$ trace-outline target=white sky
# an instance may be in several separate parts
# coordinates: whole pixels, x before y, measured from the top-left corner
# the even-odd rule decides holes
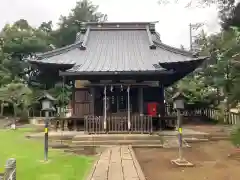
[[[164,5],[159,5],[156,0],[92,0],[94,4],[99,5],[99,11],[108,15],[108,21],[160,21],[157,25],[157,30],[161,35],[161,40],[165,43],[179,48],[182,43],[185,47],[189,47],[189,23],[200,23],[204,22],[206,24],[205,28],[207,32],[215,32],[219,30],[216,7],[209,7],[204,9],[194,8],[186,9],[185,7],[187,0],[181,0],[181,3]],[[55,23],[57,23],[60,15],[67,15],[74,6],[75,6],[76,0],[1,0],[0,11],[0,29],[4,26],[5,23],[11,23],[21,18],[28,20],[29,23],[34,26],[38,26],[42,22],[51,20]]]

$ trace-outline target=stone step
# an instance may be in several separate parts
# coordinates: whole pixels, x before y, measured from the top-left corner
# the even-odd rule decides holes
[[[158,145],[162,145],[162,141],[160,140],[106,140],[108,141],[104,140],[100,140],[96,141],[72,141],[72,144],[75,145],[94,145],[92,146],[99,145],[146,145],[151,144]]]
[[[57,140],[51,139],[49,139],[49,143],[53,143],[66,144],[67,145],[72,144],[72,140],[63,140],[55,139]]]
[[[215,141],[224,140],[230,140],[230,136],[215,136],[217,137],[214,136],[212,137],[207,138],[211,141]]]
[[[71,140],[75,137],[72,135],[62,135],[64,136],[58,135],[50,135],[48,136],[49,140]],[[25,135],[26,138],[31,139],[43,139],[44,138],[44,134],[35,136],[30,134]]]
[[[134,135],[124,135],[120,134],[116,135],[110,134],[104,134],[100,135],[92,135],[76,136],[71,140],[76,141],[100,141],[98,140],[104,141],[104,140],[108,141],[129,140],[162,140],[166,139],[175,138],[178,136],[176,135],[169,135],[165,136],[161,135],[140,135],[142,134]],[[183,138],[197,138],[202,139],[200,138],[205,138],[208,136],[206,135],[183,135]]]
[[[102,140],[100,141],[108,140],[112,141],[125,140],[160,140],[164,137],[156,135],[137,134],[104,134],[97,135],[93,134],[95,135],[76,135],[73,139],[73,141],[97,141]]]
[[[193,143],[206,142],[210,140],[206,138],[197,139],[199,138],[186,138],[183,140],[187,143]]]
[[[152,140],[153,139],[143,140],[107,140],[103,139],[82,141],[82,140],[75,141],[67,140],[49,140],[49,142],[53,142],[58,143],[69,145],[81,145],[82,143],[83,147],[85,145],[131,145],[140,144],[149,145],[147,144],[161,145],[164,143],[168,142],[172,142],[176,143],[178,142],[178,138],[176,137],[170,137],[166,138],[166,136],[164,139]],[[196,138],[184,138],[183,140],[188,143],[203,142],[209,141],[209,139],[205,138],[200,138],[202,139]]]
[[[71,151],[82,150],[83,150],[89,147],[90,148],[96,147],[94,148],[98,150],[109,148],[117,145],[98,145],[94,146],[90,145],[85,145],[81,144],[83,145],[72,145],[67,148],[67,150]],[[137,145],[132,145],[132,147],[141,148],[163,148],[163,145],[159,144],[146,144],[148,145],[144,144],[142,145],[140,144],[135,144]]]

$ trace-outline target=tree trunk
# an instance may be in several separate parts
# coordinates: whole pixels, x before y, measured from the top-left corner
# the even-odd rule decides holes
[[[3,117],[4,109],[4,101],[2,101],[1,104],[1,112],[0,113],[1,117]]]
[[[217,89],[217,106],[221,105],[220,104],[220,98],[221,94],[220,96],[220,90],[218,86]]]
[[[15,103],[13,103],[13,109],[14,113],[13,124],[17,125],[16,124],[17,112],[17,109],[15,108],[17,108]]]

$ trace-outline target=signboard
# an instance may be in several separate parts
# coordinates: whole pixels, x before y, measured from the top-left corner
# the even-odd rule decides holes
[[[90,84],[91,83],[87,80],[75,80],[75,88],[85,88],[85,86]]]
[[[152,87],[158,87],[159,86],[159,82],[157,81],[144,81],[144,83],[145,83]]]

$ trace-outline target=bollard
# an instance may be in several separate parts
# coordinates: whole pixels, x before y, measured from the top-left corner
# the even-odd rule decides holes
[[[45,133],[44,138],[44,160],[47,161],[48,161],[48,122],[49,124],[48,120],[49,116],[49,112],[47,111],[45,111],[45,117],[46,115],[45,124],[44,135]]]

